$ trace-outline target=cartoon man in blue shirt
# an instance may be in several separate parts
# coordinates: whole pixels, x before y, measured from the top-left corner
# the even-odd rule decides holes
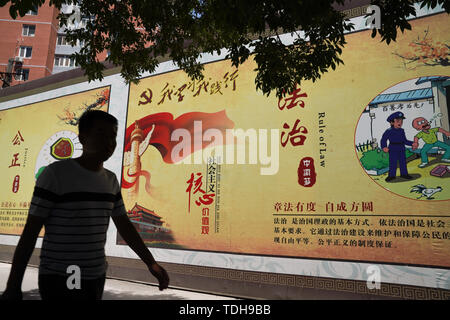
[[[384,152],[389,153],[389,172],[388,176],[384,181],[389,182],[396,178],[397,163],[399,163],[401,177],[407,179],[412,179],[407,170],[406,159],[405,145],[413,146],[417,147],[413,141],[407,140],[404,129],[402,129],[403,121],[405,118],[403,112],[395,112],[386,119],[390,123],[391,127],[384,132],[381,141],[381,147]],[[389,146],[386,144],[389,139]]]

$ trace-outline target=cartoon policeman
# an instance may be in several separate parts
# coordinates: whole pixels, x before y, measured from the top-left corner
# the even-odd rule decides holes
[[[416,146],[416,145],[413,141],[407,140],[404,129],[402,129],[403,121],[405,118],[403,112],[395,112],[386,119],[390,123],[391,127],[385,131],[381,139],[381,147],[384,152],[389,153],[389,172],[388,176],[384,181],[389,182],[396,178],[397,163],[399,163],[401,177],[407,179],[412,179],[407,170],[406,161],[405,145]],[[389,139],[389,146],[386,144]]]

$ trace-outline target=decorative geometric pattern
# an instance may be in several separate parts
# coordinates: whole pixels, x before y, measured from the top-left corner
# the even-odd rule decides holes
[[[375,289],[369,290],[365,281],[307,276],[284,274],[236,270],[223,268],[167,263],[162,262],[161,265],[166,269],[169,274],[177,274],[199,276],[214,279],[220,279],[269,285],[276,286],[285,286],[309,289],[317,289],[356,294],[375,295],[381,297],[385,297],[401,299],[428,300],[450,300],[450,290],[386,283],[382,283],[379,290]],[[120,278],[120,269],[125,268],[135,270],[147,270],[140,260],[112,257],[107,257],[110,269],[114,269],[116,276]],[[13,254],[13,246],[0,245],[0,261],[11,262]],[[38,265],[39,248],[37,249],[29,263],[31,265]],[[139,272],[134,272],[134,274],[142,274]]]
[[[220,279],[257,283],[278,286],[285,286],[342,292],[357,294],[376,295],[376,296],[403,299],[426,300],[450,300],[450,290],[386,283],[382,283],[379,290],[375,289],[369,290],[365,281],[306,276],[246,271],[211,267],[187,265],[165,263],[161,263],[169,273],[174,273]]]

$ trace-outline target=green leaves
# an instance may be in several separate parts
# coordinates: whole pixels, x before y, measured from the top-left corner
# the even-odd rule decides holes
[[[450,1],[430,0],[425,0],[421,2],[420,8],[424,8],[425,6],[430,9],[431,9],[435,8],[438,4],[442,5],[446,12],[449,13],[450,13]]]
[[[336,4],[342,5],[344,0],[317,0],[313,1],[299,0],[187,0],[181,1],[163,0],[51,0],[51,4],[57,7],[74,2],[79,5],[82,16],[93,18],[84,29],[67,30],[68,41],[84,40],[85,47],[75,55],[76,61],[84,70],[89,80],[102,79],[105,66],[97,59],[100,53],[108,51],[107,61],[121,68],[121,74],[127,82],[136,82],[142,73],[155,71],[161,57],[170,58],[193,79],[202,79],[203,66],[198,62],[202,53],[219,53],[227,49],[227,56],[236,68],[252,55],[257,65],[255,81],[256,89],[269,96],[274,90],[278,98],[291,91],[304,80],[318,81],[324,73],[335,69],[343,62],[340,58],[345,44],[344,33],[353,29],[353,25],[334,9]],[[383,0],[372,0],[371,3],[381,8],[381,28],[372,30],[371,37],[380,36],[387,44],[396,40],[398,31],[412,30],[407,17],[416,15],[413,1]],[[0,6],[10,4],[10,13],[13,18],[24,15],[35,6],[41,6],[45,0],[0,0]],[[423,0],[420,7],[434,8],[440,4],[450,13],[450,0]],[[297,37],[291,45],[284,44],[279,35],[287,33],[297,36],[300,29],[306,38]],[[67,16],[60,14],[61,23],[66,22]]]
[[[10,4],[9,10],[10,16],[14,19],[15,19],[19,16],[21,17],[25,16],[26,13],[31,10],[39,7],[43,5],[45,1],[46,0],[14,0],[10,1],[0,0],[0,7],[2,7],[8,4]]]
[[[392,41],[396,42],[398,28],[403,33],[405,29],[407,30],[411,30],[411,26],[406,19],[410,16],[416,16],[416,14],[413,1],[372,0],[371,4],[379,6],[381,10],[381,30],[373,29],[371,35],[373,39],[377,33],[381,36],[381,41],[386,41],[387,45]],[[439,0],[426,0],[423,2],[436,2]],[[443,0],[438,2],[445,2]]]

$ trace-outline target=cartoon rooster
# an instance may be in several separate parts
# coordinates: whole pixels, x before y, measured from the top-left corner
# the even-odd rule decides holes
[[[434,194],[443,190],[442,187],[438,186],[435,188],[428,188],[422,184],[418,184],[418,185],[413,186],[410,192],[415,192],[419,194],[421,194],[421,196],[416,199],[419,199],[425,196],[428,199],[426,200],[430,200],[434,199],[433,196]]]

